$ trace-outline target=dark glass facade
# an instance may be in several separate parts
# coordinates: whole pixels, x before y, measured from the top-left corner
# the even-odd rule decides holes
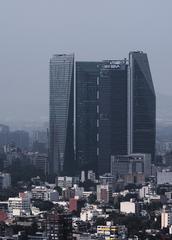
[[[77,62],[76,65],[76,156],[80,171],[81,170],[87,170],[92,169],[99,174],[109,172],[110,168],[110,156],[113,154],[127,154],[127,66],[126,61],[104,61],[102,62]]]
[[[74,165],[74,146],[73,142],[74,136],[74,128],[73,124],[74,120],[74,54],[67,55],[63,54],[61,55],[55,55],[51,58],[50,63],[50,93],[49,124],[50,124],[49,129],[49,165],[50,174],[59,174],[63,173],[68,174],[72,174],[73,169]]]
[[[76,157],[78,165],[78,170],[87,170],[92,169],[97,172],[97,117],[98,119],[97,110],[97,104],[98,106],[97,97],[97,87],[98,89],[97,83],[99,75],[99,68],[100,62],[76,62]]]
[[[107,61],[103,62],[100,70],[99,91],[99,126],[98,137],[99,141],[98,154],[99,152],[98,161],[98,172],[101,174],[110,171],[110,155],[125,154],[127,153],[127,65],[125,60],[117,61]]]
[[[148,60],[146,54],[142,52],[131,52],[129,55],[129,63],[130,69],[129,80],[130,90],[129,94],[131,107],[130,108],[130,123],[131,127],[129,128],[130,132],[130,148],[131,152],[136,153],[151,153],[152,161],[154,160],[155,148],[156,120],[156,100],[155,93]]]

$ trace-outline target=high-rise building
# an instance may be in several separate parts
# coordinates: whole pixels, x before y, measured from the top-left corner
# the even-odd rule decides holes
[[[152,161],[154,160],[155,144],[155,130],[156,98],[148,60],[146,54],[142,52],[129,52],[129,60],[108,60],[100,62],[77,62],[76,65],[76,155],[77,161],[81,170],[93,170],[100,174],[110,171],[110,155],[123,155],[135,153],[140,153],[151,154]]]
[[[74,54],[65,55],[67,54],[60,54],[58,55],[54,55],[50,60],[50,93],[49,120],[50,128],[49,135],[49,165],[51,174],[59,174],[62,172],[69,174],[71,174],[73,166],[74,152],[73,142],[74,134],[73,135],[74,129],[73,123],[74,121]]]
[[[77,62],[76,65],[76,157],[81,170],[89,170],[91,169],[100,174],[102,173],[109,172],[110,166],[110,154],[127,154],[127,65],[126,60],[117,61],[111,60],[113,61],[91,62]]]
[[[104,61],[101,66],[100,71],[100,75],[98,89],[98,106],[99,110],[98,117],[98,132],[97,136],[98,146],[98,170],[99,174],[109,172],[110,168],[110,154],[127,154],[127,69],[127,65],[126,60],[122,60],[118,61],[111,60],[109,61]]]
[[[97,140],[98,128],[97,130],[98,108],[98,103],[97,94],[98,88],[99,68],[100,62],[76,62],[76,156],[78,164],[79,170],[87,171],[91,169],[95,171],[97,170],[97,158],[98,160],[97,151],[98,146]]]
[[[147,54],[142,52],[129,52],[129,65],[128,88],[128,153],[150,153],[152,157],[152,161],[154,160],[155,146],[156,122],[156,99],[155,92],[151,75]]]

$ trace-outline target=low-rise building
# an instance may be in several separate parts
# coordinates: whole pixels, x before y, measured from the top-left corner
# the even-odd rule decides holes
[[[57,177],[55,181],[57,186],[61,187],[62,188],[68,188],[72,187],[73,183],[73,178],[68,176],[60,176],[58,177]]]
[[[55,190],[46,188],[45,186],[37,186],[31,190],[32,194],[32,198],[34,199],[38,199],[46,201],[56,201],[54,202],[58,201],[59,197],[59,193]]]
[[[8,207],[10,214],[12,214],[14,216],[19,216],[25,214],[30,214],[30,197],[29,197],[26,195],[22,196],[20,195],[19,197],[9,198],[8,201]]]
[[[126,214],[138,214],[139,212],[139,203],[137,202],[132,201],[132,198],[130,201],[120,202],[120,212]]]
[[[102,209],[98,209],[96,206],[92,205],[93,206],[88,206],[84,208],[81,209],[80,218],[81,221],[90,221],[94,218],[92,217],[97,217],[103,214],[103,210]]]
[[[110,224],[103,226],[97,226],[97,233],[98,237],[103,237],[103,239],[110,239],[119,240],[126,239],[127,235],[127,229],[124,225],[120,225],[114,226]]]
[[[148,197],[156,194],[154,186],[151,184],[145,186],[142,186],[141,190],[140,188],[139,190],[139,198],[141,199],[145,198],[149,198]]]
[[[125,184],[129,184],[133,183],[136,184],[140,184],[144,183],[145,179],[146,178],[151,176],[151,154],[135,153],[133,154],[127,155],[123,155],[111,156],[111,172],[112,176],[114,176],[116,180],[120,178],[124,180]]]
[[[109,185],[97,185],[97,200],[100,202],[109,203],[110,199],[111,201],[112,195],[112,187]]]

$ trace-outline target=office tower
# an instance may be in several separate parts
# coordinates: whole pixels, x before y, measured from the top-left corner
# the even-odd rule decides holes
[[[76,156],[78,164],[79,171],[83,170],[85,171],[92,170],[97,171],[97,147],[98,149],[97,142],[97,137],[98,131],[97,126],[98,112],[97,114],[98,108],[98,102],[97,97],[98,85],[97,83],[99,75],[99,68],[100,62],[76,62]]]
[[[131,52],[129,55],[129,60],[109,60],[98,62],[77,62],[76,65],[76,158],[79,166],[79,170],[87,171],[92,170],[99,174],[102,174],[110,171],[110,155],[124,155],[134,153],[150,153],[154,161],[155,141],[155,93],[150,71],[147,55],[142,52]]]
[[[98,91],[98,106],[99,110],[98,117],[98,134],[97,138],[98,142],[98,170],[99,174],[105,173],[110,171],[110,156],[118,154],[127,154],[127,67],[128,67],[125,59],[119,61],[117,60],[103,61],[100,70],[100,74]]]
[[[142,52],[130,52],[129,57],[129,67],[128,90],[128,153],[150,153],[152,157],[152,161],[154,160],[155,144],[156,122],[155,124],[156,118],[156,100],[155,93],[148,60],[146,54]]]
[[[50,92],[49,121],[49,132],[49,142],[50,146],[49,153],[49,165],[51,174],[57,174],[64,173],[71,174],[73,165],[74,154],[73,143],[73,137],[74,101],[74,54],[65,55],[67,54],[62,54],[60,55],[55,55],[51,58],[50,63]]]
[[[76,67],[76,140],[77,159],[81,169],[88,170],[93,170],[100,174],[110,171],[110,158],[111,154],[127,154],[127,65],[126,60],[117,61],[111,60],[113,61],[91,62],[77,62]]]

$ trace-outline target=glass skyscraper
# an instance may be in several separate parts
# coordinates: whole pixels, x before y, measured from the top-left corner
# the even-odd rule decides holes
[[[129,57],[129,65],[128,88],[128,149],[129,153],[150,153],[152,157],[152,161],[154,161],[155,147],[156,123],[156,99],[155,92],[151,75],[147,54],[142,52],[130,52]]]
[[[109,171],[110,167],[110,162],[109,160],[111,155],[123,154],[127,154],[127,69],[127,65],[126,60],[110,60],[108,61],[103,61],[100,69],[99,90],[99,110],[98,119],[99,123],[98,134],[98,155],[98,172],[101,174]]]
[[[113,61],[91,62],[77,62],[76,65],[76,155],[78,164],[80,170],[87,170],[91,169],[95,171],[99,174],[110,171],[110,156],[113,154],[127,154],[127,65],[125,60],[117,61],[111,60]]]
[[[73,123],[74,121],[74,54],[65,55],[67,54],[52,55],[54,56],[50,60],[50,88],[49,117],[49,170],[50,174],[61,174],[62,172],[66,174],[72,174],[74,155],[73,141],[74,135]]]
[[[110,60],[99,62],[77,62],[76,65],[76,157],[80,170],[95,170],[99,175],[110,171],[110,155],[122,155],[136,153],[150,153],[152,157],[152,161],[154,160],[156,123],[156,100],[154,88],[148,61],[146,53],[141,52],[131,52],[129,55],[129,60]]]
[[[100,62],[76,62],[76,156],[78,164],[78,170],[88,170],[93,169],[91,170],[97,171],[97,144],[98,144],[97,140],[97,136],[98,132],[97,125],[98,114],[97,111],[98,101],[97,97],[98,85],[99,72]]]

